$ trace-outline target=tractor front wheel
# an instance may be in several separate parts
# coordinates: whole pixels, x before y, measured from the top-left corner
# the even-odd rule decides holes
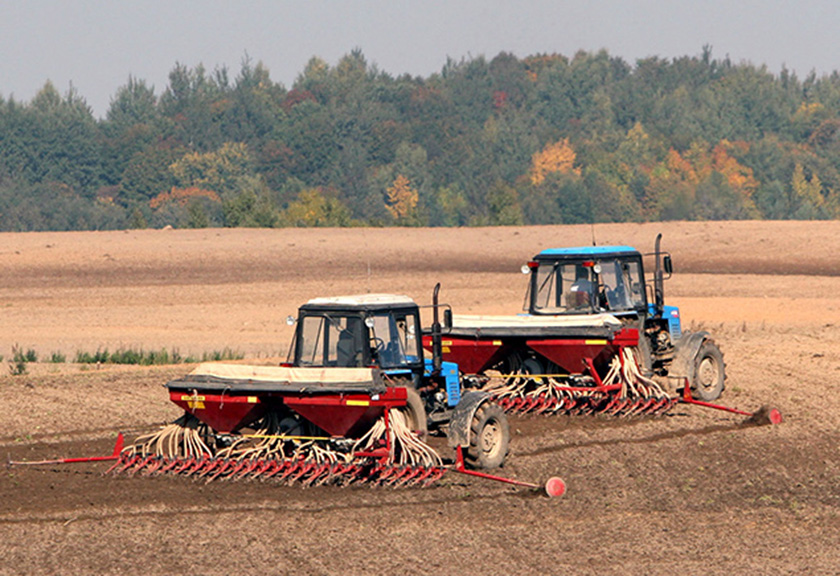
[[[691,385],[692,397],[700,401],[711,402],[717,400],[723,391],[725,383],[725,366],[722,352],[712,340],[705,340],[700,347],[694,359],[694,371]]]
[[[424,403],[418,392],[412,387],[406,387],[407,397],[407,403],[403,410],[406,416],[408,425],[411,431],[417,434],[424,441],[428,434],[428,429],[427,416]]]
[[[507,418],[503,410],[495,403],[485,402],[476,410],[471,423],[470,443],[467,453],[466,458],[471,467],[485,469],[499,468],[503,463],[509,448],[510,434]]]

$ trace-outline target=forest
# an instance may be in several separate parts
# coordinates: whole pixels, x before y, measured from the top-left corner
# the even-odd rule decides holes
[[[840,74],[800,77],[785,69],[776,75],[763,66],[715,58],[708,46],[700,54],[671,59],[652,57],[631,64],[604,51],[517,57],[509,53],[449,61],[430,77],[394,76],[369,63],[359,49],[346,54],[333,66],[314,56],[289,88],[273,81],[264,65],[244,58],[238,72],[174,64],[162,93],[133,76],[115,90],[105,117],[96,119],[82,95],[72,88],[62,95],[49,81],[29,103],[0,95],[0,231],[87,230],[157,227],[467,226],[681,220],[786,219],[840,219]]]

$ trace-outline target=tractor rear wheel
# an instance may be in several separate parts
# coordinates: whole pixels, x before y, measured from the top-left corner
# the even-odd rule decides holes
[[[470,434],[470,444],[467,450],[466,458],[471,467],[485,469],[499,468],[503,463],[509,448],[510,435],[508,422],[505,413],[497,404],[490,402],[484,402],[476,411],[472,420]]]
[[[694,372],[691,381],[692,398],[707,402],[711,402],[719,398],[724,389],[725,381],[725,366],[722,353],[713,340],[705,340],[700,347],[694,359]]]

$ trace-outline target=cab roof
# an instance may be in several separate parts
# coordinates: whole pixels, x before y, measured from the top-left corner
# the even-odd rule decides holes
[[[402,308],[409,306],[416,306],[415,302],[410,298],[402,295],[384,294],[362,294],[358,295],[353,295],[329,297],[321,297],[312,299],[307,302],[304,307],[343,309],[372,309],[391,308],[395,307]]]
[[[629,246],[621,245],[607,245],[605,246],[596,246],[546,249],[536,255],[535,259],[549,259],[603,257],[614,256],[640,256],[640,254],[636,249]]]

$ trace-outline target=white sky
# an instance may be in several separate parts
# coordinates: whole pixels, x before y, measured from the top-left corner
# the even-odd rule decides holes
[[[271,78],[289,88],[312,55],[333,63],[356,47],[361,49],[369,62],[394,76],[407,73],[424,77],[441,70],[448,57],[493,56],[504,50],[521,57],[538,53],[559,53],[570,56],[579,50],[594,51],[604,48],[631,63],[648,56],[672,57],[700,55],[703,45],[711,45],[714,57],[765,65],[775,74],[784,66],[803,77],[814,70],[819,76],[840,69],[840,3],[836,0],[574,0],[460,0],[345,0],[131,1],[127,0],[1,0],[0,5],[0,96],[28,102],[49,79],[64,94],[72,84],[99,117],[104,116],[115,92],[131,76],[145,80],[160,95],[176,62],[192,67],[201,63],[210,71],[225,64],[234,78],[246,54],[269,69]]]

